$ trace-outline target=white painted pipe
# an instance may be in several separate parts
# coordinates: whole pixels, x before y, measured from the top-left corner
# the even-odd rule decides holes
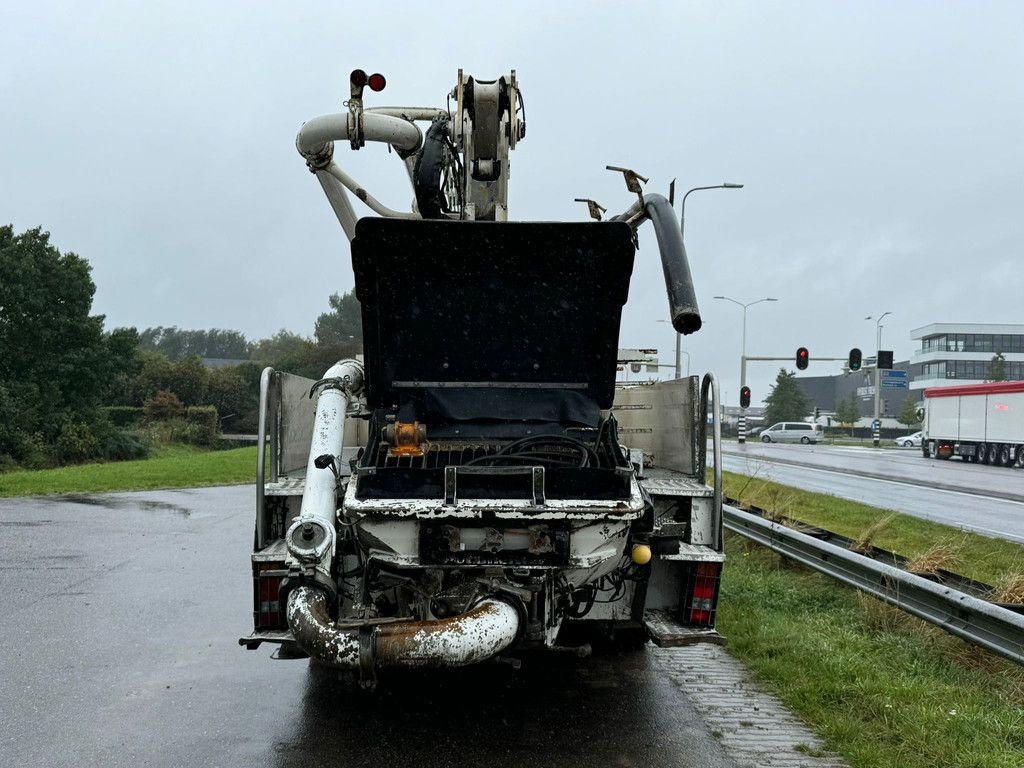
[[[386,206],[378,200],[353,178],[343,171],[336,163],[331,162],[318,172],[318,176],[322,173],[328,174],[350,190],[358,198],[375,212],[382,216],[390,218],[421,219],[420,215],[416,213],[397,211]]]
[[[324,153],[329,143],[335,141],[348,140],[355,131],[353,123],[354,117],[351,112],[324,115],[311,119],[302,126],[296,138],[296,146],[300,154],[307,158]],[[389,144],[403,151],[412,151],[418,148],[422,141],[422,132],[413,122],[395,116],[364,111],[362,115],[363,137],[366,141],[377,141]]]
[[[354,237],[357,218],[353,208],[341,183],[323,170],[317,170],[315,175],[320,183],[327,198],[347,238],[351,241]]]
[[[288,625],[298,646],[318,661],[333,667],[368,670],[377,667],[431,667],[462,666],[482,662],[510,646],[519,635],[520,611],[506,600],[492,597],[482,601],[465,613],[451,618],[421,621],[400,621],[362,628],[369,634],[361,640],[359,628],[342,628],[331,622],[327,608],[327,596],[323,590],[313,587],[297,587],[289,593],[287,608]]]
[[[289,554],[289,565],[297,563],[312,563],[329,581],[336,537],[335,520],[337,505],[337,479],[331,467],[319,468],[315,464],[317,457],[328,454],[340,462],[344,441],[345,419],[350,399],[361,393],[363,382],[363,367],[355,360],[345,360],[334,365],[324,374],[318,395],[300,513],[289,528],[285,538]]]

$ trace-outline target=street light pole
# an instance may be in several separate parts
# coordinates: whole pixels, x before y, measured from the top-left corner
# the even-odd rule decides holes
[[[880,441],[879,427],[874,426],[879,423],[880,417],[880,371],[878,358],[881,345],[881,339],[882,327],[881,322],[884,318],[893,313],[888,311],[881,314],[877,319],[872,316],[866,316],[866,320],[876,319],[876,350],[874,380],[874,400],[872,432],[873,436],[873,443],[875,447],[879,447]]]
[[[692,188],[687,191],[682,198],[680,226],[682,237],[685,233],[685,207],[686,199],[690,193],[697,191],[715,189],[740,189],[744,187],[744,184],[729,183],[717,184],[719,185],[704,186]]]
[[[681,237],[684,241],[685,247],[685,206],[687,197],[694,191],[698,191],[716,189],[740,189],[745,186],[741,184],[726,182],[718,185],[702,186],[689,189],[683,196],[681,203],[680,225]],[[681,378],[681,335],[677,331],[675,347],[675,375],[676,379]],[[689,355],[687,355],[687,376],[689,376]]]
[[[728,301],[742,308],[742,330],[740,382],[741,391],[746,385],[746,364],[747,360],[746,351],[746,315],[748,307],[764,302],[776,302],[777,298],[767,297],[752,302],[744,303],[729,297],[720,295],[712,297],[715,299]],[[746,409],[741,406],[741,412],[739,420],[738,437],[738,442],[741,444],[745,443]]]
[[[679,379],[682,377],[681,366],[681,356],[685,354],[687,362],[686,375],[688,378],[690,374],[690,357],[689,352],[681,350],[681,334],[673,330],[675,337],[675,363],[674,367],[675,379]],[[657,320],[657,322],[671,324],[671,320]]]

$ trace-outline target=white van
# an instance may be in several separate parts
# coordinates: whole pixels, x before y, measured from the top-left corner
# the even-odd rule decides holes
[[[776,442],[799,442],[805,444],[811,444],[816,443],[824,437],[822,425],[803,422],[779,422],[761,431],[760,436],[761,441],[765,443]]]

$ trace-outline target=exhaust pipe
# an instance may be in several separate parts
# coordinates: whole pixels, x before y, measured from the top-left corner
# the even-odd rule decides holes
[[[519,609],[503,598],[492,597],[482,600],[467,612],[451,618],[421,621],[402,621],[351,628],[339,627],[329,618],[326,592],[314,587],[299,586],[288,592],[287,619],[295,641],[302,650],[319,661],[333,667],[359,670],[364,680],[371,680],[376,667],[454,667],[479,663],[501,652],[515,641],[519,633],[521,618]]]

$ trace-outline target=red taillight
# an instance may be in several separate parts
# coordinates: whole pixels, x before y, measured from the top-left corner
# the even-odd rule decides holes
[[[360,69],[354,69],[350,75],[350,83],[357,88],[363,88],[367,83],[367,76],[364,70]]]
[[[713,627],[714,623],[718,585],[720,579],[721,563],[697,563],[693,573],[687,615],[688,623],[695,625]]]
[[[386,85],[386,79],[381,73],[374,73],[369,76],[368,80],[368,84],[371,90],[377,92],[382,91]]]
[[[283,562],[259,562],[254,570],[254,621],[256,630],[270,630],[287,629],[287,624],[284,608],[279,601],[279,593],[281,582],[287,571]]]

